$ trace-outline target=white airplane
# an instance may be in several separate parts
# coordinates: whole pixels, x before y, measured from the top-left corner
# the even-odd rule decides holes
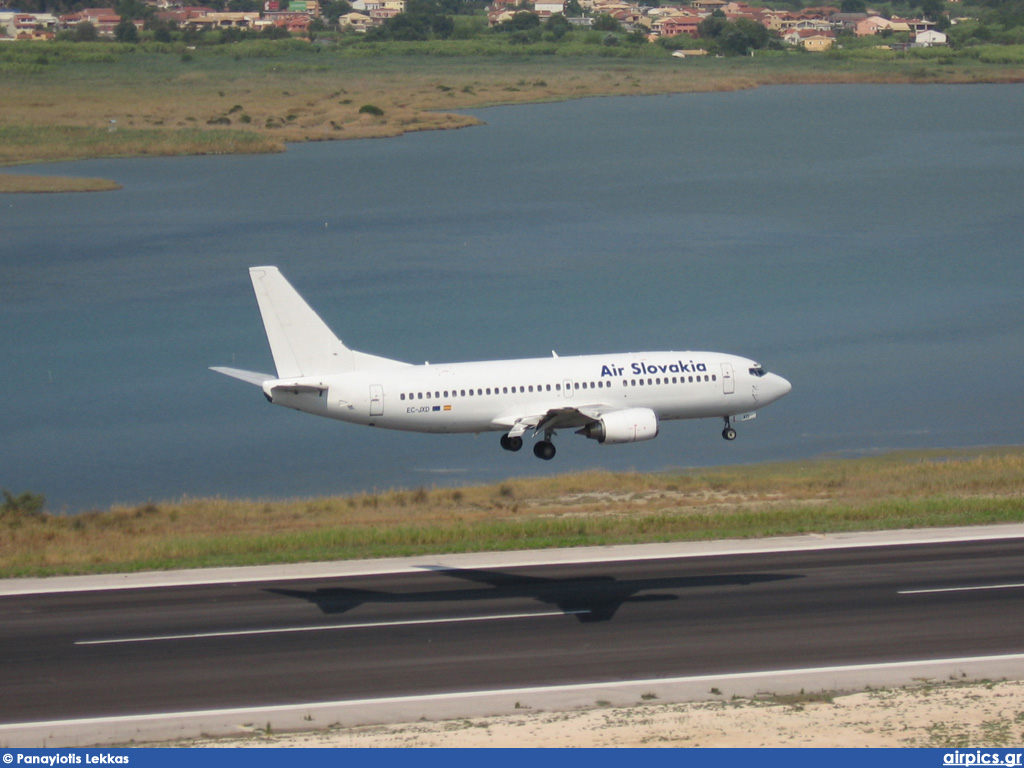
[[[317,415],[368,426],[426,433],[460,433],[501,432],[501,448],[518,452],[526,435],[543,436],[533,446],[535,456],[549,461],[556,453],[551,439],[557,429],[576,429],[576,433],[606,445],[644,441],[657,437],[661,420],[719,418],[726,422],[721,435],[728,441],[737,437],[733,424],[757,417],[755,411],[785,396],[792,384],[747,358],[715,352],[645,352],[545,358],[415,365],[359,352],[345,346],[274,266],[263,266],[249,270],[277,372],[277,376],[223,367],[211,370],[260,386],[269,402]]]

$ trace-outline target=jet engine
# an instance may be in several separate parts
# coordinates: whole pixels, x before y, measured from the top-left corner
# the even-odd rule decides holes
[[[653,410],[646,408],[634,408],[609,412],[598,420],[588,424],[576,432],[604,444],[612,444],[644,441],[657,437],[659,430],[657,414]]]

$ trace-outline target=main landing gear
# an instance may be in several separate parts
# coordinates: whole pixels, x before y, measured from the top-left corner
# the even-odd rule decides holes
[[[731,424],[729,417],[724,417],[725,427],[722,432],[722,436],[725,440],[730,441],[734,440],[738,434]]]
[[[543,460],[550,460],[556,455],[556,449],[550,438],[553,433],[545,431],[544,439],[534,444],[533,451],[535,456]],[[510,437],[507,433],[500,437],[500,444],[503,449],[513,452],[519,451],[523,445],[523,440],[521,436]]]
[[[550,460],[555,456],[556,450],[551,440],[545,439],[534,444],[533,451],[536,457],[545,460]]]
[[[503,449],[514,452],[519,451],[523,445],[523,440],[521,436],[511,437],[507,434],[503,434],[500,439],[500,444]]]

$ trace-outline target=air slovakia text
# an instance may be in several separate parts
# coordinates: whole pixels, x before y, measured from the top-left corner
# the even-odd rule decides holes
[[[685,363],[681,361],[665,364],[660,364],[641,362],[630,363],[629,369],[632,375],[653,375],[670,373],[675,374],[680,374],[700,372],[707,372],[707,365],[702,362],[691,361]],[[615,377],[624,375],[626,370],[625,366],[603,365],[601,371],[601,377]]]

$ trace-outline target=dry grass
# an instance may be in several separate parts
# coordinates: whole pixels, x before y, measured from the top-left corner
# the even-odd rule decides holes
[[[63,177],[0,173],[0,193],[41,193],[113,191],[123,188],[115,181],[97,178]]]
[[[820,461],[655,474],[593,472],[545,478],[509,480],[497,485],[461,488],[425,488],[341,497],[302,499],[277,502],[194,499],[62,516],[0,515],[0,576],[133,570],[374,557],[435,553],[718,538],[736,538],[815,532],[994,523],[1024,520],[1024,449],[995,449],[966,455],[945,453],[898,455],[862,460]]]
[[[1003,82],[1024,80],[1021,66],[966,61],[944,66],[916,61],[837,60],[826,57],[791,56],[695,61],[664,57],[608,58],[596,54],[581,56],[441,55],[424,44],[393,45],[378,55],[353,57],[352,51],[325,51],[299,46],[239,45],[190,53],[132,49],[109,44],[97,47],[18,44],[19,62],[10,63],[0,79],[0,165],[118,156],[264,152],[282,150],[284,142],[392,136],[410,131],[457,128],[475,124],[477,120],[450,110],[595,96],[739,90],[769,84],[877,82]],[[366,104],[378,107],[380,116],[359,112]]]

